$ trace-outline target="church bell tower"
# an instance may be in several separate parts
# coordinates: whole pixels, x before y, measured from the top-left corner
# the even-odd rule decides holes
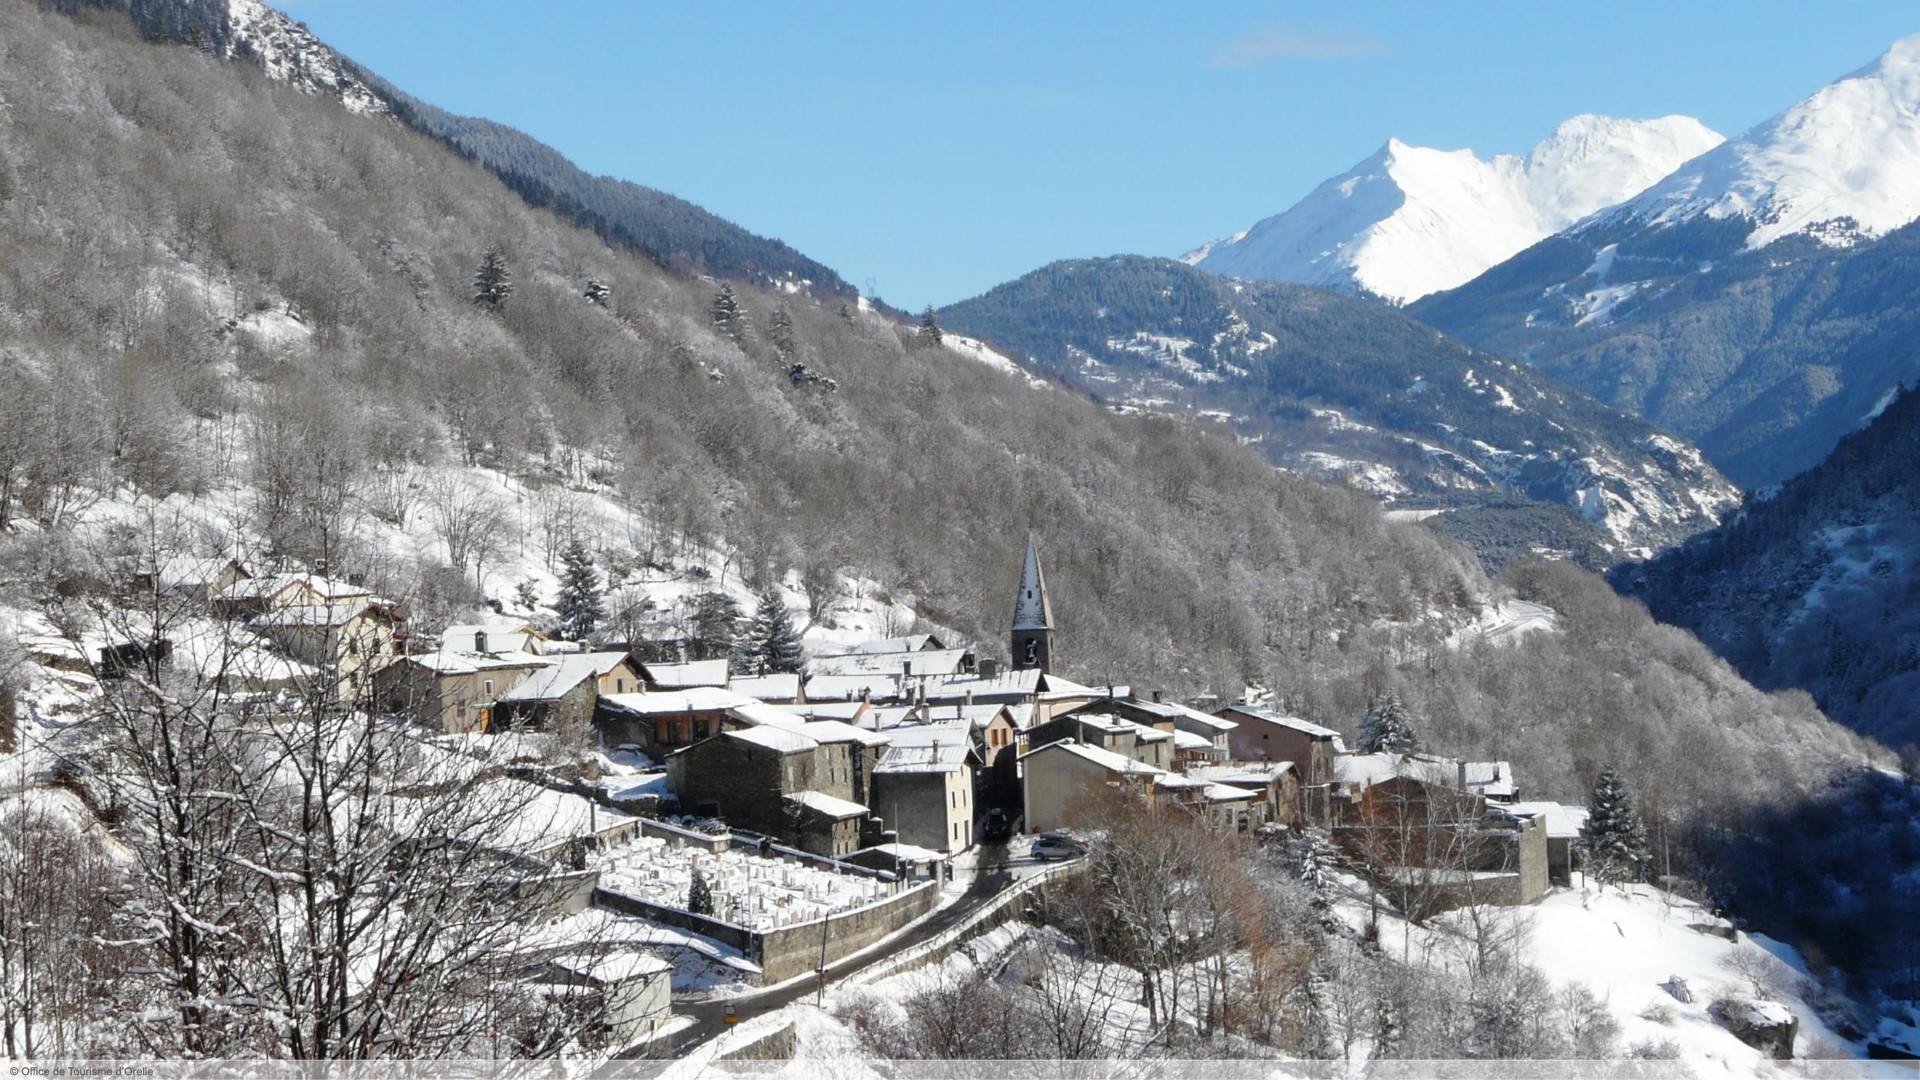
[[[1036,668],[1043,672],[1050,671],[1051,650],[1055,626],[1044,576],[1039,559],[1036,540],[1030,530],[1027,540],[1023,565],[1013,613],[1010,643],[1011,665],[1014,669]]]

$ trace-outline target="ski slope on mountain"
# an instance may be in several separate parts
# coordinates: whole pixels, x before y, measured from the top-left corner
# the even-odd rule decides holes
[[[1344,174],[1328,180],[1292,208],[1233,237],[1215,241],[1188,254],[1185,260],[1209,271],[1241,277],[1291,281],[1371,293],[1399,303],[1463,283],[1533,243],[1598,210],[1632,196],[1690,158],[1720,143],[1721,136],[1687,116],[1632,121],[1584,114],[1567,120],[1525,157],[1498,154],[1489,161],[1466,149],[1448,151],[1409,145],[1396,139]]]

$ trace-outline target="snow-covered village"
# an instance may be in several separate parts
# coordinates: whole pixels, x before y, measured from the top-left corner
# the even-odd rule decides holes
[[[24,1076],[1087,1077],[1773,1077],[1920,1080],[1920,282],[1920,26],[1897,0],[1727,15],[1714,6],[913,5],[474,5],[445,0],[0,0],[0,1053]]]

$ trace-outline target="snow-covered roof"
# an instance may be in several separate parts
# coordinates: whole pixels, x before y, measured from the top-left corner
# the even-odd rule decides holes
[[[734,678],[728,682],[727,689],[763,700],[791,701],[800,696],[801,675],[794,673],[772,673],[763,675]]]
[[[443,675],[469,674],[484,670],[516,670],[542,667],[552,663],[551,659],[530,654],[512,654],[500,655],[452,650],[444,648],[433,652],[409,655],[405,660],[436,674]]]
[[[1123,774],[1155,777],[1169,775],[1162,770],[1109,750],[1067,740],[1062,740],[1030,750],[1019,758],[1023,761],[1038,754],[1054,751],[1066,752],[1101,766],[1109,771]]]
[[[1280,762],[1242,763],[1195,767],[1187,769],[1187,775],[1212,782],[1242,785],[1256,785],[1264,787],[1275,778],[1293,770],[1292,762]]]
[[[864,642],[845,646],[840,653],[831,655],[843,655],[869,653],[893,653],[945,648],[944,643],[936,635],[923,633]]]
[[[243,579],[249,577],[244,566],[231,556],[202,557],[182,555],[175,555],[160,561],[154,572],[155,583],[163,590],[204,589],[215,583],[231,568]]]
[[[1465,781],[1468,790],[1477,792],[1491,798],[1511,798],[1517,791],[1513,769],[1508,761],[1490,762],[1465,762]]]
[[[944,773],[964,770],[972,753],[970,738],[957,727],[902,728],[895,731],[908,733],[929,732],[932,738],[919,738],[910,733],[907,741],[896,740],[875,768],[875,774],[928,773]]]
[[[749,728],[724,731],[723,736],[785,754],[809,751],[818,747],[818,741],[796,729],[773,726],[758,726]]]
[[[967,653],[960,649],[929,650],[883,653],[858,653],[816,658],[809,666],[810,672],[817,675],[859,675],[878,674],[947,675],[961,672]]]
[[[924,716],[927,723],[934,724],[963,722],[975,729],[986,728],[997,717],[1010,711],[1012,707],[1002,703],[978,703],[970,705],[959,703],[943,703],[926,705]]]
[[[1407,755],[1383,752],[1368,754],[1350,754],[1336,756],[1331,763],[1335,782],[1359,791],[1396,776],[1405,777],[1436,785],[1457,786],[1459,781],[1459,763],[1454,760],[1419,754]]]
[[[237,581],[222,592],[222,597],[239,600],[252,599],[268,599],[298,585],[302,585],[323,599],[335,601],[370,596],[370,590],[365,587],[311,573],[274,574]]]
[[[1230,732],[1239,726],[1237,722],[1227,718],[1215,716],[1182,704],[1174,703],[1165,703],[1165,707],[1174,711],[1176,715],[1176,723],[1187,721],[1195,726],[1219,733]]]
[[[586,680],[596,678],[600,672],[592,657],[605,654],[563,654],[550,658],[554,662],[544,665],[524,680],[500,695],[498,700],[504,702],[533,702],[559,699]]]
[[[635,950],[622,950],[611,952],[579,953],[552,958],[548,962],[558,969],[600,985],[613,985],[641,978],[656,977],[674,970],[672,964],[648,952]]]
[[[671,690],[706,687],[723,688],[729,684],[728,662],[724,659],[678,663],[648,663],[641,665],[644,677],[654,686],[663,690]]]
[[[884,746],[890,741],[888,736],[865,730],[841,721],[831,720],[816,720],[802,723],[797,729],[821,743],[853,742],[865,746]]]
[[[994,696],[1032,696],[1038,694],[1042,685],[1043,673],[1036,667],[1001,672],[991,677],[974,674],[961,674],[932,677],[924,681],[927,697],[931,700],[947,701],[962,700],[970,693],[979,698]],[[1051,681],[1053,676],[1043,676]]]
[[[250,625],[258,628],[331,627],[342,626],[378,605],[369,598],[331,603],[292,605],[271,609],[250,621]]]
[[[861,849],[856,855],[868,852],[876,852],[906,862],[937,862],[947,858],[947,854],[915,845],[900,843],[884,843]]]
[[[785,798],[827,816],[838,819],[866,815],[869,809],[864,805],[814,790],[807,790],[787,794]]]
[[[604,695],[600,700],[608,706],[637,715],[661,715],[675,713],[728,711],[748,706],[763,707],[761,703],[750,697],[719,687],[693,687],[675,691]]]
[[[799,729],[804,722],[801,717],[786,708],[749,699],[726,709],[729,715],[744,723],[757,726],[766,725]]]
[[[805,693],[809,701],[852,701],[864,699],[878,701],[894,700],[900,696],[899,678],[895,676],[869,674],[865,675],[816,675],[806,680]]]
[[[1547,835],[1550,839],[1577,839],[1581,834],[1589,812],[1585,807],[1568,805],[1547,801],[1524,801],[1514,803],[1507,807],[1508,812],[1525,815],[1544,815]]]
[[[1207,799],[1214,802],[1243,801],[1262,798],[1261,792],[1255,790],[1218,783],[1208,783],[1205,788],[1204,794]]]
[[[860,721],[866,727],[866,716],[878,708],[865,702],[855,701],[842,701],[791,703],[781,703],[773,706],[802,719],[827,719],[848,722]]]
[[[1125,698],[1131,696],[1130,686],[1109,684],[1096,687],[1082,684],[1053,673],[1047,673],[1044,678],[1044,685],[1041,692],[1042,698],[1051,699],[1085,697],[1104,697]]]
[[[1250,718],[1288,728],[1316,738],[1336,738],[1339,733],[1329,728],[1309,722],[1303,719],[1252,705],[1238,704],[1227,707],[1227,711],[1231,711]]]
[[[1176,750],[1210,751],[1215,749],[1213,741],[1207,737],[1185,730],[1176,729],[1173,733]]]
[[[545,640],[545,636],[524,619],[499,619],[478,623],[456,624],[446,627],[441,634],[441,647],[469,651],[480,651],[482,636],[486,652],[541,652],[539,644]]]

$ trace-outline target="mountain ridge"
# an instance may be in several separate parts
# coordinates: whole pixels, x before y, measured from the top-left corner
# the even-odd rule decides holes
[[[1182,260],[1225,275],[1319,285],[1405,303],[1437,290],[1454,287],[1518,251],[1593,212],[1635,194],[1685,160],[1718,143],[1721,137],[1690,117],[1674,116],[1631,121],[1583,113],[1563,122],[1524,157],[1504,153],[1485,160],[1470,150],[1445,151],[1410,145],[1395,138],[1353,168],[1326,181],[1292,207],[1237,234],[1190,251]]]

